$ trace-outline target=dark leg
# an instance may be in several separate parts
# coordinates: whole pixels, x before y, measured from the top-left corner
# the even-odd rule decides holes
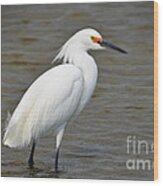
[[[33,142],[33,143],[30,155],[28,160],[28,164],[30,168],[32,168],[34,164],[34,160],[33,159],[35,147],[35,142]]]
[[[59,148],[57,148],[55,160],[55,169],[56,173],[58,169],[58,165],[59,153]]]
[[[58,166],[59,152],[62,140],[65,128],[62,128],[58,133],[56,137],[56,151],[55,164],[55,168],[54,166],[56,173],[58,170]]]

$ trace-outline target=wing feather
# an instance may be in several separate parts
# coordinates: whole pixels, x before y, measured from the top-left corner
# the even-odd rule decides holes
[[[65,64],[51,69],[42,75],[32,84],[24,95],[22,99],[15,110],[11,118],[5,133],[4,138],[4,144],[13,147],[22,147],[28,145],[32,140],[37,138],[48,130],[53,129],[55,133],[58,129],[58,128],[66,122],[69,121],[77,108],[78,107],[83,89],[83,79],[81,71],[79,69],[72,65]]]

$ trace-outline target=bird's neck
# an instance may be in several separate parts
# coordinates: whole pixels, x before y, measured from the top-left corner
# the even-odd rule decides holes
[[[92,95],[96,85],[98,72],[96,63],[95,62],[93,58],[93,57],[88,54],[86,49],[81,46],[77,45],[71,45],[71,47],[66,43],[58,54],[54,60],[54,61],[59,60],[63,60],[63,64],[66,63],[71,64],[75,66],[81,70],[84,81],[82,98],[80,99],[82,100],[80,105],[77,111],[77,113],[80,113],[83,109],[89,100]]]
[[[92,56],[88,54],[87,50],[81,45],[75,46],[77,45],[72,45],[68,47],[67,48],[66,44],[65,44],[54,60],[62,60],[63,65],[64,64],[66,63],[75,65],[77,67],[86,74],[88,74],[86,73],[92,74],[91,72],[97,71],[97,67],[95,62]]]
[[[74,57],[71,62],[74,65],[81,70],[82,74],[83,74],[84,84],[82,99],[81,98],[82,102],[79,108],[79,113],[85,106],[89,100],[92,95],[96,85],[98,72],[97,66],[92,56],[91,56],[86,52],[81,52],[79,53],[74,53]]]
[[[79,68],[83,73],[83,76],[89,76],[89,78],[96,78],[92,76],[97,76],[97,66],[95,62],[95,61],[92,56],[87,53],[87,51],[74,51],[73,55],[70,58],[70,59],[68,63],[72,64]]]
[[[90,71],[89,67],[96,65],[94,60],[92,56],[90,55],[85,51],[74,51],[73,55],[71,56],[70,57],[68,63],[72,64],[76,66],[82,70],[84,70],[84,68],[89,69]]]

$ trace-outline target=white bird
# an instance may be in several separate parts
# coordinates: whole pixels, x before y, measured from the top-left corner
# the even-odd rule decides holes
[[[96,30],[89,28],[79,31],[70,38],[63,46],[53,61],[62,60],[62,64],[52,68],[44,73],[35,80],[25,93],[11,117],[5,132],[3,140],[4,145],[15,148],[20,148],[28,146],[31,142],[33,143],[28,163],[31,168],[34,163],[33,157],[34,155],[35,144],[38,138],[50,130],[53,131],[56,137],[56,148],[55,169],[57,172],[58,166],[59,151],[66,126],[73,117],[78,115],[83,109],[92,95],[96,85],[97,77],[98,73],[96,64],[92,56],[87,53],[90,49],[97,50],[104,49],[108,47],[112,48],[126,54],[125,51],[107,42],[104,42],[102,37]]]

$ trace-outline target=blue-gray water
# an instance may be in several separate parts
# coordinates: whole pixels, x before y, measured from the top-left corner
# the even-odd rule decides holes
[[[105,39],[115,44],[128,51],[128,55],[124,55],[110,49],[106,51],[91,52],[97,62],[99,70],[99,76],[97,86],[94,94],[88,105],[79,117],[72,123],[70,123],[66,131],[62,145],[59,162],[59,166],[60,172],[56,174],[53,172],[55,137],[48,135],[40,139],[39,143],[37,144],[35,156],[35,169],[29,170],[26,162],[29,152],[29,148],[21,150],[7,148],[2,145],[2,176],[13,177],[40,177],[73,178],[110,179],[122,179],[153,180],[153,169],[149,170],[147,165],[143,171],[141,167],[137,170],[128,170],[125,163],[129,160],[149,160],[152,164],[153,158],[152,146],[153,138],[153,29],[153,2],[132,3],[82,4],[40,5],[2,6],[2,130],[4,127],[8,110],[12,113],[24,93],[33,80],[43,72],[51,67],[51,61],[55,56],[57,51],[61,46],[73,33],[82,28],[89,27],[96,28],[103,35]],[[134,138],[137,143],[140,140],[145,140],[149,147],[147,155],[145,153],[146,148],[142,148],[140,154],[137,153],[133,154],[133,144]],[[131,136],[130,151],[128,155],[127,151],[127,137]]]

